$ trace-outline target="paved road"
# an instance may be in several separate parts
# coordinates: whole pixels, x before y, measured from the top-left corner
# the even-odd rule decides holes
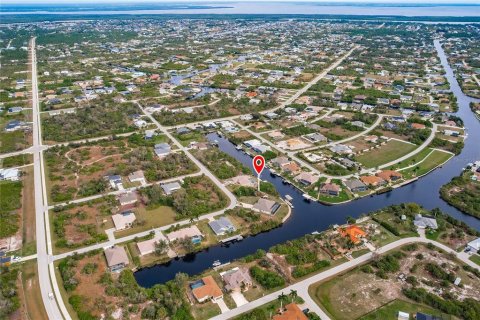
[[[226,194],[230,201],[229,206],[225,209],[233,209],[237,204],[237,200],[231,191],[227,189],[225,185],[214,175],[197,159],[191,154],[189,150],[176,140],[171,133],[156,120],[150,113],[146,112],[142,106],[137,102],[138,106],[142,111],[157,127],[160,131],[164,134],[181,150],[187,155],[187,157],[199,167],[202,174],[204,174],[208,177]]]
[[[366,254],[313,276],[309,278],[272,293],[263,297],[212,318],[212,320],[226,320],[251,310],[276,299],[282,292],[287,294],[292,290],[296,290],[299,296],[304,299],[312,311],[320,315],[322,320],[329,318],[311,298],[308,293],[309,286],[315,283],[337,275],[357,266],[369,261],[372,258],[373,252]],[[471,261],[461,253],[458,253],[452,249],[440,243],[420,237],[411,237],[398,240],[380,248],[374,253],[381,254],[409,243],[431,243],[448,253],[454,254],[458,259],[472,267],[480,270],[479,266]]]
[[[37,64],[35,45],[35,37],[30,40],[30,47],[32,75],[32,104],[33,128],[34,168],[34,183],[35,201],[36,225],[37,260],[40,290],[43,302],[49,319],[70,319],[58,289],[58,285],[55,277],[53,263],[50,262],[49,255],[51,244],[50,239],[48,217],[48,212],[46,208],[47,203],[44,177],[43,154],[40,120],[38,91]],[[55,299],[48,297],[55,292]]]
[[[159,181],[153,183],[149,183],[135,187],[127,188],[123,190],[117,190],[109,192],[86,197],[73,200],[67,202],[59,203],[53,205],[49,205],[47,209],[52,209],[59,206],[64,206],[70,204],[76,204],[85,202],[112,195],[114,196],[129,192],[142,188],[159,184],[162,184],[171,182],[181,180],[187,177],[191,177],[198,176],[202,174],[202,172],[197,172],[195,173],[189,174],[175,177]]]
[[[379,166],[379,169],[381,169],[389,167],[395,164],[405,160],[419,153],[424,149],[431,143],[435,136],[435,134],[437,131],[438,124],[432,123],[433,125],[430,136],[424,141],[422,145],[421,145],[410,153],[388,163]]]

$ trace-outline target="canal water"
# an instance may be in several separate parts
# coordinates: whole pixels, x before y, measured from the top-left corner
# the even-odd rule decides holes
[[[439,198],[439,190],[442,185],[450,181],[452,177],[459,175],[466,164],[480,159],[480,144],[477,139],[480,135],[480,123],[474,116],[469,107],[470,101],[479,101],[463,94],[446,59],[445,53],[436,39],[435,46],[442,63],[446,71],[446,76],[457,99],[459,106],[458,116],[463,119],[469,137],[465,140],[465,146],[461,154],[451,159],[448,163],[415,182],[387,193],[359,199],[342,205],[326,206],[316,202],[309,203],[304,201],[302,193],[292,186],[283,184],[282,178],[271,176],[267,167],[262,173],[261,178],[274,184],[281,196],[292,195],[294,208],[291,217],[280,227],[267,232],[246,238],[240,242],[215,246],[198,253],[186,256],[162,265],[158,265],[135,272],[135,278],[141,286],[148,287],[173,279],[179,271],[191,275],[197,274],[211,267],[214,260],[219,260],[223,263],[234,260],[255,252],[258,248],[266,250],[272,246],[289,240],[297,238],[314,231],[322,231],[328,229],[331,225],[345,223],[348,216],[357,217],[372,211],[391,205],[407,202],[415,202],[428,209],[439,208],[444,212],[466,223],[475,229],[480,230],[480,220],[464,214]],[[218,141],[221,150],[233,156],[251,169],[251,157],[240,151],[236,150],[234,145],[227,140],[215,134],[209,134],[208,139]]]

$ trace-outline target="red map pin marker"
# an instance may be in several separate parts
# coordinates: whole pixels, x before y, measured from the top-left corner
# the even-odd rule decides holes
[[[255,172],[256,170],[257,175],[260,175],[263,170],[265,165],[265,161],[264,157],[260,155],[256,155],[253,159],[253,165]]]

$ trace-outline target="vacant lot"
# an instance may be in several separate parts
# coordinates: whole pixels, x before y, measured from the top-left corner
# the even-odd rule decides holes
[[[143,170],[147,182],[153,182],[191,173],[196,172],[196,166],[186,156],[183,152],[173,152],[161,159],[154,154],[154,144],[169,141],[165,136],[156,136],[155,139],[145,140],[140,134],[135,134],[129,137],[116,140],[104,140],[93,143],[77,145],[73,147],[67,146],[59,146],[50,148],[45,154],[48,175],[47,186],[52,202],[63,202],[78,198],[85,197],[109,191],[108,181],[104,178],[109,175],[120,175],[123,180],[123,186],[129,187],[134,185],[128,181],[127,175],[138,170]]]
[[[416,149],[417,147],[416,145],[392,139],[390,140],[384,145],[376,149],[367,152],[361,155],[356,156],[356,160],[368,168],[372,168],[389,162],[399,158],[403,156]]]
[[[453,260],[446,254],[419,244],[404,246],[400,251],[396,251],[386,254],[370,263],[329,280],[312,285],[309,289],[310,294],[319,305],[330,314],[333,319],[342,320],[357,319],[391,302],[399,299],[409,301],[403,290],[426,290],[430,292],[437,292],[443,288],[447,288],[448,292],[456,296],[459,302],[465,299],[476,299],[480,293],[480,278],[476,277],[460,268],[461,263]],[[454,286],[452,282],[458,276],[464,281],[463,286]],[[406,282],[398,278],[400,273],[409,278]],[[367,319],[390,319],[373,317]],[[415,309],[416,312],[423,309]]]
[[[130,132],[135,130],[131,116],[141,113],[140,109],[132,103],[123,104],[119,104],[112,101],[107,101],[99,105],[81,108],[76,109],[76,113],[62,114],[54,116],[46,116],[43,120],[42,129],[45,142],[60,142],[84,139],[101,136]]]

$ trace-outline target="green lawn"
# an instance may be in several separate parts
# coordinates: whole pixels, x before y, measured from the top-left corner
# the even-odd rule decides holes
[[[434,150],[424,161],[417,165],[408,169],[400,171],[405,178],[410,178],[423,175],[427,173],[436,167],[444,163],[450,159],[453,155],[449,153],[437,150]]]
[[[403,300],[395,300],[359,318],[361,320],[396,320],[398,316],[398,311],[402,311],[410,314],[410,319],[414,319],[414,315],[419,312],[436,316],[441,316],[442,319],[446,320],[451,318],[450,316],[443,314],[437,310],[424,305],[418,304],[412,302],[408,302]]]
[[[170,224],[176,222],[175,218],[176,214],[174,210],[170,207],[164,206],[160,206],[156,208],[151,210],[147,210],[143,207],[139,207],[134,210],[138,222],[143,221],[145,223],[138,224],[132,228],[122,231],[115,233],[115,237],[118,238],[144,231],[149,230]]]
[[[474,262],[475,263],[480,266],[480,256],[479,254],[475,254],[471,256],[470,255],[469,260],[470,260]]]
[[[32,163],[33,161],[33,155],[31,154],[24,154],[20,155],[9,157],[2,159],[0,159],[0,168],[7,168],[21,166]]]
[[[365,153],[356,157],[357,161],[365,166],[365,167],[370,168],[376,167],[381,165],[395,160],[415,150],[418,146],[416,145],[392,139],[384,145],[377,149],[372,150]]]
[[[426,158],[432,150],[431,148],[426,148],[421,151],[415,155],[408,158],[396,164],[389,167],[388,168],[388,169],[395,170],[407,167],[414,164],[419,162]]]

